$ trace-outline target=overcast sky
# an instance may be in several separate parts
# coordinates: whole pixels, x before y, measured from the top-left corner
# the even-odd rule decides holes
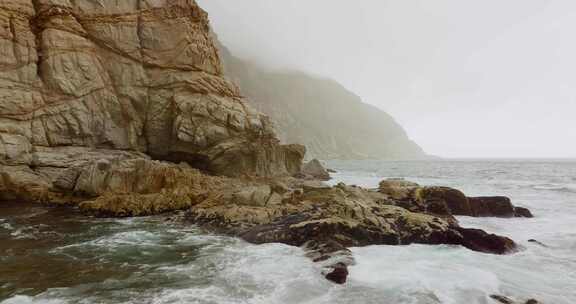
[[[335,79],[369,103],[375,105],[393,115],[405,128],[410,136],[430,154],[448,157],[576,157],[576,0],[568,0],[265,0],[198,0],[209,13],[215,30],[223,41],[237,56],[256,60],[276,68],[298,69]]]

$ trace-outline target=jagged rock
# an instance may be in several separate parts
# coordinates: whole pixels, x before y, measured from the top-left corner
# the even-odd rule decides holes
[[[422,187],[414,183],[402,180],[385,180],[380,183],[379,192],[384,194],[393,199],[398,201],[398,205],[415,212],[424,212],[438,215],[449,216],[498,217],[532,217],[531,211],[526,208],[516,207],[513,205],[508,197],[497,196],[493,197],[468,197],[459,190],[447,187]]]
[[[472,208],[472,213],[474,216],[483,217],[491,216],[498,217],[515,217],[515,209],[508,197],[497,196],[495,197],[472,197],[468,198],[470,204]]]
[[[343,264],[344,263],[340,263],[338,264],[333,266],[333,267],[332,271],[325,275],[326,279],[333,282],[337,284],[342,284],[346,283],[348,275],[349,274],[347,265]]]
[[[423,187],[416,190],[415,196],[417,201],[429,204],[432,202],[443,202],[452,215],[466,215],[471,216],[475,214],[470,203],[466,195],[459,190],[446,187]]]
[[[316,263],[323,263],[324,273],[325,278],[337,284],[342,284],[346,283],[348,274],[348,266],[356,264],[350,250],[339,243],[334,241],[320,242],[312,240],[305,243],[302,247],[306,254],[306,256]]]
[[[305,176],[309,176],[315,179],[326,181],[331,179],[329,172],[326,170],[319,160],[315,159],[314,159],[309,162],[303,165],[301,173],[305,175]]]
[[[476,251],[487,253],[504,254],[512,252],[516,249],[516,244],[511,239],[493,234],[489,234],[483,230],[477,229],[456,228],[458,232],[462,235],[463,239],[462,245],[467,248]]]
[[[156,159],[187,163],[196,168],[216,174],[236,176],[245,174],[267,176],[292,175],[300,171],[305,148],[298,145],[280,145],[269,118],[252,108],[236,86],[224,78],[220,57],[212,39],[207,15],[193,0],[98,2],[87,0],[65,1],[43,0],[3,0],[0,4],[0,124],[0,164],[4,173],[12,170],[22,175],[21,166],[26,166],[44,183],[51,184],[62,169],[72,168],[95,158],[91,151],[114,151],[118,153],[144,153]],[[73,181],[62,178],[56,186],[68,189]],[[22,180],[11,178],[12,182]]]
[[[374,245],[396,245],[416,243],[431,244],[447,244],[462,245],[477,251],[502,254],[515,248],[514,242],[505,238],[460,228],[452,222],[436,216],[411,212],[403,208],[395,206],[380,193],[356,187],[346,186],[341,184],[334,187],[312,188],[297,194],[290,192],[284,195],[284,204],[257,206],[250,203],[241,204],[237,201],[220,204],[198,204],[192,207],[187,216],[190,221],[217,231],[238,236],[252,243],[264,243],[277,242],[300,247],[311,241],[322,243],[336,242],[344,247]]]

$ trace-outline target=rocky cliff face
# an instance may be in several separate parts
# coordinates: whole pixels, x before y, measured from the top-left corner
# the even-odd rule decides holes
[[[225,79],[219,55],[211,37],[207,14],[192,0],[1,0],[0,5],[0,165],[4,174],[8,165],[33,174],[54,175],[54,168],[65,168],[91,155],[98,159],[115,151],[141,152],[161,160],[184,161],[195,167],[217,174],[230,175],[248,174],[269,175],[293,174],[299,170],[305,148],[296,145],[286,146],[280,145],[267,117],[250,107],[235,85]]]
[[[272,72],[252,63],[236,58],[224,46],[219,45],[227,73],[235,82],[239,83],[243,93],[253,101],[257,109],[269,115],[278,127],[280,139],[290,142],[297,142],[306,145],[309,158],[332,159],[419,159],[427,157],[418,145],[409,139],[405,131],[391,116],[375,107],[366,104],[358,97],[333,80],[314,77],[303,72]]]

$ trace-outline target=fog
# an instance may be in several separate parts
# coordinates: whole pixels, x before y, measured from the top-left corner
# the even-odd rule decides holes
[[[215,31],[236,56],[254,60],[274,68],[298,69],[337,80],[368,103],[375,105],[393,115],[406,129],[410,137],[422,146],[428,153],[445,157],[576,157],[576,40],[573,33],[576,28],[576,1],[572,0],[366,0],[346,1],[324,0],[200,0],[200,4],[209,12]]]

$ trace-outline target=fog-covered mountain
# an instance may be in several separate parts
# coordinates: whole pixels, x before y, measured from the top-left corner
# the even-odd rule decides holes
[[[285,142],[304,144],[308,149],[307,158],[336,159],[417,159],[427,157],[422,149],[408,137],[403,128],[387,113],[371,105],[362,102],[361,98],[357,96],[332,79],[322,78],[299,71],[273,71],[257,64],[235,57],[227,48],[220,46],[226,73],[230,77],[240,86],[242,93],[248,97],[259,110],[270,116],[275,123],[279,137]]]

